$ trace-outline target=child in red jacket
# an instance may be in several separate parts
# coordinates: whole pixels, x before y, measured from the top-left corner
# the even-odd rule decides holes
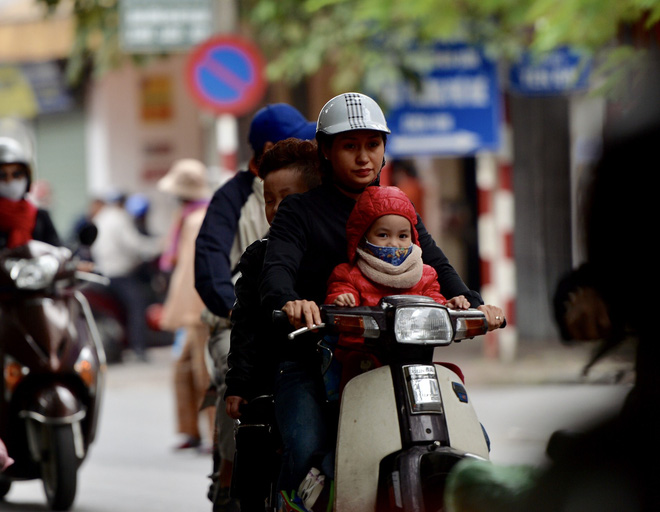
[[[347,221],[348,262],[338,265],[329,278],[325,303],[344,307],[367,306],[376,306],[383,297],[394,295],[421,295],[430,297],[439,303],[454,309],[469,309],[470,302],[462,295],[447,300],[441,293],[435,269],[423,263],[415,224],[417,220],[415,209],[407,196],[397,187],[372,186],[367,188],[359,197]],[[359,373],[380,366],[378,359],[363,347],[364,339],[358,336],[340,335],[338,344],[325,340],[335,348],[333,362],[324,375],[328,400],[334,400],[339,398],[347,381]],[[348,351],[342,349],[351,347]]]
[[[359,197],[347,222],[348,262],[338,265],[329,278],[327,296],[324,303],[347,307],[360,306],[376,306],[384,296],[405,294],[427,296],[454,309],[466,309],[470,307],[469,301],[462,295],[455,297],[448,301],[441,293],[435,270],[422,262],[422,252],[418,242],[418,235],[414,226],[417,220],[415,209],[406,195],[399,188],[373,186],[367,188]]]

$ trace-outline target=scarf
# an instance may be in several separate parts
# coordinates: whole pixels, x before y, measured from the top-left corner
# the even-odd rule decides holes
[[[422,251],[419,246],[413,245],[412,253],[397,267],[376,257],[368,253],[359,247],[356,249],[359,257],[357,261],[357,265],[365,277],[378,284],[393,288],[402,289],[407,289],[412,287],[418,283],[422,277],[423,270]]]
[[[15,201],[0,197],[0,232],[8,233],[7,248],[14,248],[25,244],[32,239],[32,234],[36,224],[37,208],[27,200],[23,199]]]
[[[185,218],[198,209],[203,207],[207,207],[209,203],[209,199],[200,199],[202,200],[192,201],[184,204],[178,217],[168,237],[169,241],[168,246],[162,254],[159,260],[159,269],[163,272],[172,272],[176,263],[180,234]]]

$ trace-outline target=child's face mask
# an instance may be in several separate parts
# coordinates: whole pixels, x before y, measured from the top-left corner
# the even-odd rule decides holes
[[[382,260],[395,266],[401,265],[412,252],[413,247],[412,243],[410,246],[402,248],[397,247],[381,246],[372,244],[365,239],[364,242],[364,247],[366,252]]]

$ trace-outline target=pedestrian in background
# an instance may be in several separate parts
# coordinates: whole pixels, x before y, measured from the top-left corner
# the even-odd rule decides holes
[[[145,315],[148,300],[136,274],[137,269],[142,262],[158,257],[163,249],[160,238],[142,235],[138,230],[132,217],[124,207],[125,195],[114,192],[107,196],[104,204],[92,219],[98,233],[96,239],[91,246],[91,256],[99,271],[110,279],[110,290],[122,304],[126,313],[128,342],[138,360],[146,362],[146,341],[148,333]]]
[[[160,321],[160,328],[177,333],[183,339],[181,352],[175,364],[174,379],[177,420],[177,431],[184,436],[177,449],[199,448],[202,444],[202,430],[199,423],[201,405],[210,381],[204,357],[205,345],[209,335],[208,326],[202,322],[201,315],[204,305],[194,286],[194,269],[195,241],[207,210],[211,193],[207,183],[207,169],[203,163],[194,159],[183,159],[175,162],[167,173],[158,183],[158,189],[177,198],[180,204],[171,228],[166,248],[159,261],[160,270],[171,275]],[[215,411],[213,406],[204,409],[203,414],[208,422],[207,434],[211,445],[214,428]]]
[[[424,217],[424,189],[418,177],[418,174],[412,162],[403,160],[394,160],[391,164],[391,168],[392,184],[403,191],[410,199],[420,217]]]

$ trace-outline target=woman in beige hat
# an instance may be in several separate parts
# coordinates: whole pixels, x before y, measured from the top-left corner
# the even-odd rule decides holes
[[[184,337],[181,354],[175,365],[175,384],[178,431],[184,438],[176,449],[198,448],[203,444],[199,426],[199,409],[209,384],[209,378],[204,359],[204,349],[208,334],[208,327],[199,319],[204,306],[194,287],[194,268],[195,240],[204,219],[211,192],[207,182],[207,170],[203,163],[194,159],[183,159],[175,162],[169,171],[158,183],[158,189],[178,198],[181,205],[172,225],[167,247],[160,259],[160,270],[172,274],[159,325],[162,329],[180,333]],[[203,412],[208,421],[208,434],[212,437],[214,420],[214,408],[210,407]]]

